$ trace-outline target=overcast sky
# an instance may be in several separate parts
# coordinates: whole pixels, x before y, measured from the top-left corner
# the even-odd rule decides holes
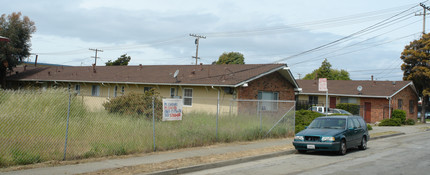
[[[196,51],[195,38],[188,34],[206,35],[206,39],[200,39],[199,52],[199,63],[210,64],[224,52],[239,52],[244,54],[246,64],[286,63],[290,67],[292,72],[297,79],[319,67],[326,57],[334,68],[347,70],[353,80],[369,80],[372,74],[378,80],[401,80],[402,76],[400,55],[406,44],[421,37],[423,17],[414,15],[423,12],[420,2],[430,6],[430,2],[415,0],[336,0],[292,1],[270,0],[260,1],[240,0],[230,1],[216,0],[154,0],[150,1],[136,0],[21,0],[17,1],[1,0],[0,13],[5,14],[20,12],[34,21],[37,28],[31,40],[32,48],[31,53],[38,54],[38,63],[45,63],[78,66],[89,66],[94,63],[94,51],[90,51],[89,47],[104,50],[98,53],[97,65],[100,66],[109,60],[114,60],[124,53],[132,57],[130,65],[176,65],[195,64],[194,56]],[[28,60],[34,62],[36,56],[32,55]]]

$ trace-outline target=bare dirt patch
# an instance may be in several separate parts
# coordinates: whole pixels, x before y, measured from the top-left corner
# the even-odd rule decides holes
[[[250,150],[245,151],[220,154],[204,156],[193,157],[180,159],[171,160],[158,163],[146,164],[111,169],[107,169],[99,171],[87,173],[83,173],[86,175],[109,174],[129,174],[146,173],[165,170],[191,166],[204,164],[224,161],[247,157],[251,156],[262,155],[270,153],[285,151],[293,149],[293,146],[290,144],[285,144],[287,145],[276,146]]]

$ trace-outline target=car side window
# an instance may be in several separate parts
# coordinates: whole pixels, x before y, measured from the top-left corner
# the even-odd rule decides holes
[[[352,119],[348,119],[348,125],[347,123],[348,129],[350,129],[354,128],[354,125]]]
[[[359,119],[354,118],[353,120],[354,124],[354,128],[361,128],[361,126],[358,120]]]

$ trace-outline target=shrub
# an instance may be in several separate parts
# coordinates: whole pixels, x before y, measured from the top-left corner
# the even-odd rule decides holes
[[[306,128],[304,127],[307,126],[316,118],[322,116],[322,114],[313,111],[305,110],[298,110],[300,111],[296,111],[295,118],[295,131],[296,133]]]
[[[390,119],[386,119],[382,120],[380,124],[378,125],[381,126],[401,126],[401,119],[397,118],[392,118]]]
[[[135,115],[135,114],[149,118],[152,118],[152,100],[154,96],[155,115],[158,120],[161,120],[162,114],[162,103],[161,98],[158,92],[153,89],[149,90],[144,93],[131,92],[123,96],[118,97],[110,99],[109,101],[103,104],[106,110],[111,113],[117,113],[131,115]]]
[[[367,125],[367,129],[369,130],[373,130],[372,126],[368,124]]]
[[[340,103],[336,105],[336,108],[345,110],[351,113],[356,115],[359,114],[360,109],[360,105],[349,103]]]
[[[406,125],[415,125],[415,120],[411,119],[407,119],[405,122]]]
[[[404,124],[406,120],[406,112],[403,110],[397,109],[393,111],[391,119],[392,117],[392,119],[396,119],[396,118],[400,119],[402,125],[403,124]]]

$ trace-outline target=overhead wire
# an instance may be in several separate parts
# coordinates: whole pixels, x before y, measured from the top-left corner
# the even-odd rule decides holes
[[[358,35],[368,31],[372,30],[388,23],[392,23],[394,21],[390,21],[394,18],[418,6],[414,6],[397,14],[389,18],[379,22],[375,24],[365,28],[346,36],[341,38],[322,45],[316,47],[287,57],[276,61],[273,63],[278,63],[283,61],[310,53],[315,52],[315,51],[330,47],[343,41]]]

